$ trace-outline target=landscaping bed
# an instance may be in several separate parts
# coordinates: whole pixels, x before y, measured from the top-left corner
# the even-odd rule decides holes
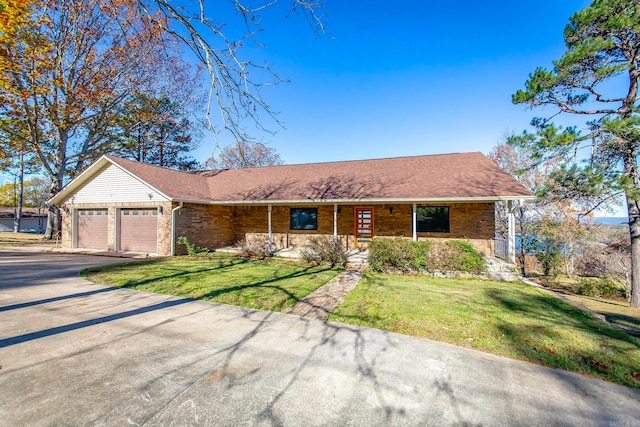
[[[377,328],[405,334],[419,336],[579,373],[605,379],[625,385],[640,388],[640,340],[622,331],[615,329],[562,301],[528,285],[475,279],[461,280],[442,279],[423,276],[395,276],[367,272],[354,291],[347,295],[344,303],[330,316],[328,320]]]
[[[91,281],[97,283],[177,296],[274,311],[282,311],[335,277],[343,269],[338,267],[312,266],[273,259],[265,260],[251,260],[228,255],[210,254],[205,256],[164,258],[155,260],[90,268],[83,271],[82,276]]]

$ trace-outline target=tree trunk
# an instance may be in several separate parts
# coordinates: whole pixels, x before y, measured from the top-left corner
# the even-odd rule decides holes
[[[637,199],[636,201],[634,197],[627,195],[627,202],[629,221],[629,226],[631,246],[631,295],[630,306],[636,308],[640,308],[640,210]]]
[[[50,205],[47,220],[47,226],[44,238],[47,239],[55,239],[58,234],[61,230],[61,220],[62,222],[61,213],[59,207],[54,205]],[[50,197],[54,196],[63,189],[64,175],[66,162],[60,162],[55,167],[50,189]]]
[[[20,151],[19,158],[19,168],[18,191],[17,210],[15,211],[14,222],[14,232],[19,232],[21,227],[22,212],[23,208],[24,198],[24,153]]]
[[[629,225],[631,249],[631,295],[630,306],[636,308],[640,308],[640,209],[639,202],[636,195],[638,190],[638,167],[636,158],[636,152],[631,143],[629,148],[623,159],[624,163],[624,175],[630,178],[632,185],[626,196],[629,221]]]

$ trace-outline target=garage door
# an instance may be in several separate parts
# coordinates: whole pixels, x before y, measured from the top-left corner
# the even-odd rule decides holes
[[[107,250],[108,242],[108,218],[107,209],[82,209],[77,211],[77,248],[94,249]]]
[[[157,209],[122,209],[120,212],[120,245],[119,247],[121,251],[157,253]]]

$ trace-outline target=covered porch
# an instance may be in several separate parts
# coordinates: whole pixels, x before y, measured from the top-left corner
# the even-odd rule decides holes
[[[270,250],[276,252],[297,249],[306,245],[311,236],[328,236],[348,251],[363,251],[374,237],[402,237],[414,240],[465,239],[487,256],[495,256],[495,201],[452,201],[425,201],[365,204],[331,203],[285,204],[268,203],[261,205],[235,206],[233,212],[235,241],[251,242],[259,239],[267,244]],[[515,248],[512,242],[506,252],[505,261],[515,260]],[[510,235],[515,236],[513,218],[509,223]],[[513,202],[509,201],[510,209],[513,212]]]

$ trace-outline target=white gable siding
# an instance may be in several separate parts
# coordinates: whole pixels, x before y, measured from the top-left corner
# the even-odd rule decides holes
[[[112,164],[102,171],[94,178],[86,184],[67,200],[72,203],[98,203],[121,202],[148,202],[167,201],[168,199],[137,179]],[[148,197],[151,193],[152,197]]]

